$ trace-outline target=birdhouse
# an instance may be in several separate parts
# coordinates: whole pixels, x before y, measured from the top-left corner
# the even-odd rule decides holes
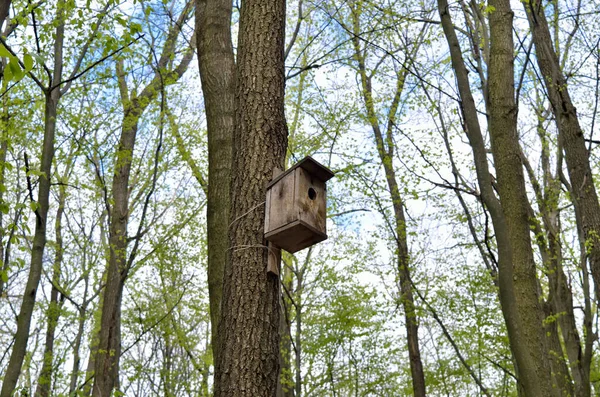
[[[267,185],[265,223],[265,239],[288,252],[293,253],[327,239],[326,230],[326,182],[334,176],[331,171],[313,159],[308,156],[275,178]]]

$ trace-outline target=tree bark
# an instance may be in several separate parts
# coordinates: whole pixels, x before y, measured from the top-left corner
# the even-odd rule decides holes
[[[62,219],[65,210],[66,192],[66,182],[70,173],[73,155],[70,155],[68,159],[64,177],[59,188],[58,207],[55,222],[55,233],[56,237],[54,261],[53,266],[51,292],[49,306],[47,310],[47,326],[42,369],[38,378],[38,383],[35,395],[37,396],[46,397],[50,395],[52,383],[55,333],[64,299],[58,288],[62,268],[63,256]]]
[[[135,250],[127,256],[127,228],[129,217],[129,180],[139,121],[144,111],[166,85],[175,83],[184,73],[192,59],[192,52],[188,51],[174,70],[165,71],[175,51],[175,47],[181,27],[188,18],[191,7],[189,2],[169,31],[152,80],[137,97],[129,92],[121,64],[117,66],[117,73],[124,113],[121,129],[121,135],[117,152],[112,187],[112,205],[110,211],[109,242],[109,258],[106,274],[106,283],[102,300],[102,308],[99,341],[94,360],[94,382],[92,393],[93,397],[109,397],[118,380],[118,370],[121,351],[121,338],[120,331],[122,294],[129,270],[135,258]]]
[[[26,352],[32,316],[35,303],[37,290],[41,278],[43,263],[43,256],[46,243],[46,230],[51,180],[51,168],[55,150],[54,145],[58,104],[62,93],[57,85],[62,79],[63,57],[63,45],[65,25],[64,18],[64,1],[59,1],[57,5],[57,23],[54,46],[54,68],[49,86],[54,88],[45,92],[45,103],[44,136],[42,147],[40,170],[42,174],[39,179],[37,207],[35,211],[36,221],[29,273],[17,322],[17,330],[13,347],[0,393],[0,397],[11,397],[18,382]],[[30,192],[31,198],[34,192]]]
[[[196,17],[198,60],[207,122],[208,148],[207,238],[208,252],[208,278],[212,346],[214,362],[219,360],[220,347],[218,343],[220,310],[221,306],[224,270],[227,259],[231,169],[232,161],[232,145],[235,111],[235,65],[231,33],[231,24],[232,2],[225,0],[210,1],[206,0],[196,0]]]
[[[579,122],[576,110],[570,97],[566,79],[562,71],[559,60],[554,48],[543,6],[539,0],[533,0],[529,2],[523,2],[533,36],[537,62],[542,74],[548,96],[556,122],[559,134],[559,144],[563,147],[572,189],[571,199],[574,205],[576,214],[576,221],[583,235],[583,243],[587,249],[589,262],[596,293],[596,300],[600,303],[600,207],[589,160],[589,152],[585,145],[584,134]],[[576,396],[588,396],[592,393],[589,378],[589,364],[592,359],[585,354],[580,359],[583,365],[582,371],[575,375],[576,385]]]
[[[268,253],[264,236],[264,204],[267,184],[271,179],[275,168],[283,169],[287,145],[287,128],[284,111],[284,65],[283,61],[285,17],[285,0],[262,2],[255,0],[248,0],[242,4],[238,45],[236,101],[236,126],[234,136],[234,154],[233,158],[229,231],[230,247],[230,260],[225,269],[220,338],[221,351],[215,374],[215,397],[276,396],[279,372],[279,339],[280,291],[279,278],[266,271]]]
[[[293,299],[291,294],[294,294],[293,287],[293,278],[292,265],[293,261],[286,263],[285,259],[282,259],[282,277],[281,284],[283,288],[281,299],[280,330],[281,339],[280,344],[280,373],[277,393],[277,397],[294,397],[294,385],[292,377],[292,335],[291,328]]]
[[[553,396],[553,381],[549,361],[548,343],[543,327],[544,313],[540,303],[538,283],[530,233],[529,212],[529,203],[526,192],[517,126],[517,107],[514,94],[514,65],[512,28],[513,14],[508,0],[490,0],[489,4],[495,9],[489,14],[490,26],[490,63],[488,67],[489,107],[489,126],[492,150],[498,182],[499,195],[506,222],[511,247],[514,278],[514,289],[518,305],[516,310],[523,336],[522,345],[515,347],[519,350],[525,350],[525,354],[520,354],[519,371],[519,378],[528,396]]]
[[[516,369],[520,380],[519,388],[523,387],[524,392],[529,396],[541,395],[538,386],[545,390],[544,380],[536,381],[536,374],[529,351],[526,333],[528,332],[521,324],[519,313],[527,313],[527,307],[521,307],[525,304],[516,293],[515,280],[517,276],[517,269],[513,269],[513,256],[507,221],[505,217],[502,204],[495,193],[492,184],[492,176],[489,169],[485,145],[478,119],[477,109],[471,92],[467,69],[465,65],[459,43],[452,22],[446,0],[438,0],[438,8],[441,18],[441,22],[450,50],[452,65],[456,76],[461,102],[461,109],[464,119],[464,128],[472,149],[478,183],[481,192],[480,199],[490,213],[498,247],[498,284],[500,301],[507,328],[511,350],[514,356]],[[535,329],[530,331],[537,333],[541,325],[534,322]],[[532,316],[538,318],[539,314],[532,312]],[[489,92],[491,90],[491,84],[488,79]],[[510,81],[514,80],[511,74]],[[551,381],[546,383],[551,386]]]
[[[537,180],[533,168],[523,153],[524,164],[534,191],[542,221],[540,226],[532,216],[532,228],[545,266],[548,283],[548,296],[547,300],[549,313],[558,325],[563,338],[566,355],[571,372],[563,370],[563,379],[572,379],[570,384],[565,385],[564,389],[571,395],[586,397],[590,395],[589,375],[590,369],[590,361],[581,341],[573,306],[573,296],[568,278],[564,271],[562,245],[560,237],[561,230],[559,201],[561,194],[561,185],[559,174],[562,167],[562,148],[558,148],[559,152],[557,156],[556,175],[551,172],[548,134],[543,124],[546,119],[544,115],[543,100],[536,94],[538,124],[537,129],[542,146],[540,162],[542,167],[543,176],[543,184]],[[561,344],[552,343],[557,347],[550,347],[558,359],[566,361]],[[588,308],[584,306],[584,334],[590,333],[586,323],[590,315]],[[587,344],[590,340],[586,337],[583,342]],[[555,327],[551,322],[547,327]],[[581,241],[586,240],[581,236]]]
[[[11,3],[11,0],[1,0],[0,3],[0,32],[9,14],[10,7]]]
[[[361,86],[361,92],[365,107],[367,117],[372,130],[380,160],[383,164],[386,180],[391,198],[394,217],[394,229],[392,233],[395,239],[397,268],[400,284],[400,301],[404,310],[406,334],[414,396],[422,397],[426,396],[426,387],[423,366],[421,358],[418,334],[418,319],[416,313],[410,271],[410,259],[408,249],[407,231],[403,200],[399,188],[393,163],[395,144],[392,137],[397,113],[407,73],[406,68],[398,73],[395,95],[390,104],[385,135],[380,125],[375,109],[373,98],[371,78],[366,69],[365,54],[359,39],[361,33],[360,24],[360,5],[351,6],[353,29],[353,35],[354,57],[357,62]],[[421,45],[417,42],[411,52],[414,54]]]
[[[0,119],[0,126],[1,130],[0,135],[0,204],[4,205],[4,197],[6,168],[5,163],[6,163],[8,148],[8,132],[9,128],[8,123],[9,122],[8,107],[4,99],[2,109],[2,115]],[[0,210],[0,299],[4,296],[5,282],[5,276],[8,280],[8,262],[5,258],[4,235],[4,213]]]

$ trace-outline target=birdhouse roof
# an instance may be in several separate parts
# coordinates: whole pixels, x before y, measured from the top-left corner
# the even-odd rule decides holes
[[[296,168],[301,167],[306,171],[312,176],[324,182],[328,181],[330,179],[334,176],[333,172],[309,156],[307,156],[284,172],[275,178],[267,185],[267,189],[268,189],[275,184],[280,180],[295,170]]]

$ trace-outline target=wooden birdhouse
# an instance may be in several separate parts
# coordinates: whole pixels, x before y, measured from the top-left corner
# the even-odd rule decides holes
[[[267,185],[265,223],[265,239],[288,252],[293,253],[327,239],[326,230],[326,182],[334,176],[332,172],[312,158],[308,156],[275,178]]]

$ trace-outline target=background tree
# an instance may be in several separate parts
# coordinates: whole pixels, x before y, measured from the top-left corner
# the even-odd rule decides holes
[[[217,337],[219,333],[218,327],[222,297],[223,277],[228,251],[228,233],[232,152],[232,143],[234,127],[235,65],[231,33],[232,1],[215,2],[196,0],[196,19],[198,59],[207,122],[208,176],[207,219],[208,259],[208,276],[211,311],[212,347],[214,361],[218,363],[220,350]]]

